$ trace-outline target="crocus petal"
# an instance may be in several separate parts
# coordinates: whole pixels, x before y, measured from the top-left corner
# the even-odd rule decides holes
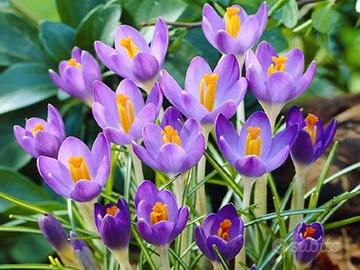
[[[304,66],[304,56],[303,52],[299,49],[298,48],[294,48],[285,54],[286,58],[287,56],[287,62],[286,60],[285,67],[286,71],[293,75],[294,78],[297,79],[303,74]]]
[[[237,81],[232,85],[230,89],[228,89],[222,93],[222,95],[221,96],[219,92],[219,96],[217,96],[217,104],[220,104],[230,99],[234,101],[237,105],[244,99],[246,92],[248,84],[246,78],[241,78],[241,79]]]
[[[246,77],[248,81],[249,87],[249,88],[255,97],[259,100],[264,101],[268,101],[270,98],[267,92],[265,77],[264,76],[254,65],[250,64],[246,71]]]
[[[158,62],[154,56],[148,53],[138,52],[140,53],[137,53],[133,60],[133,74],[136,79],[141,82],[145,82],[154,79],[158,74],[160,67]]]
[[[137,207],[140,201],[149,198],[156,198],[159,192],[159,191],[155,185],[155,184],[148,180],[144,180],[138,187],[135,197],[134,201],[135,203],[136,208]]]
[[[83,180],[79,180],[75,185],[71,193],[70,194],[71,198],[79,202],[87,202],[92,200],[96,198],[101,192],[102,187],[96,182],[94,181]]]
[[[242,157],[236,161],[235,166],[235,168],[238,172],[241,175],[249,177],[259,177],[265,174],[266,172],[266,168],[262,161],[257,157],[255,156],[244,156],[246,157]]]
[[[155,82],[155,83],[150,93],[147,98],[146,103],[147,104],[152,103],[155,105],[157,114],[157,116],[159,112],[162,105],[163,100],[163,96],[158,82]]]
[[[68,84],[63,78],[53,71],[54,70],[49,69],[49,75],[55,85],[59,87],[62,90],[70,95],[74,95],[72,94],[76,92],[75,90],[74,92],[73,88],[70,88]]]
[[[179,169],[181,168],[183,163],[186,159],[187,155],[184,149],[180,146],[172,143],[169,143],[162,146],[159,151],[158,161],[160,169],[164,172],[169,173],[175,174],[180,173]]]
[[[154,158],[155,158],[150,151],[147,150],[143,147],[133,142],[133,144],[132,144],[134,152],[138,158],[148,166],[152,168],[158,169],[159,165],[155,160]]]
[[[97,169],[97,173],[95,177],[94,181],[98,183],[102,186],[105,184],[109,175],[110,169],[110,148],[108,142],[105,137],[104,133],[99,133],[99,134],[94,142],[91,152],[92,152],[92,156],[93,164]]]
[[[189,149],[190,150],[186,151],[186,148],[184,148],[188,155],[187,160],[183,165],[181,169],[181,171],[185,171],[189,169],[199,162],[199,161],[203,154],[205,149],[205,140],[204,136],[200,133],[198,133],[193,141],[194,143],[192,147],[188,147]]]
[[[213,31],[217,31],[217,30],[225,28],[225,24],[223,20],[217,13],[212,6],[206,3],[203,8],[203,17],[204,17],[210,22],[213,29]]]
[[[73,93],[74,97],[75,95],[76,94],[76,97],[82,97],[83,94],[84,96],[85,88],[86,88],[85,85],[84,79],[82,75],[82,71],[81,68],[79,68],[71,66],[67,66],[64,71],[64,77],[65,81],[69,84],[73,84],[76,89],[79,90],[76,92],[78,93]]]
[[[150,49],[146,41],[143,36],[139,33],[140,32],[131,26],[127,25],[121,25],[116,29],[115,38],[115,47],[117,50],[124,49],[120,44],[120,40],[126,38],[131,37],[132,41],[139,50],[140,51],[149,53]]]
[[[139,112],[130,128],[129,133],[132,136],[133,140],[138,140],[140,139],[142,135],[141,133],[143,128],[146,123],[152,122],[155,120],[157,113],[155,105],[151,103],[150,103],[146,105],[145,105],[143,109]]]
[[[188,219],[189,215],[189,211],[188,207],[183,207],[179,209],[178,218],[177,222],[171,236],[172,240],[172,241],[183,231],[186,226]]]
[[[173,222],[177,222],[178,216],[178,206],[176,198],[174,194],[168,190],[161,190],[157,195],[155,199],[155,201],[158,201],[166,204],[169,211],[168,212],[168,220]]]
[[[137,229],[139,232],[142,238],[149,243],[156,245],[157,244],[157,240],[155,235],[154,235],[152,230],[149,224],[143,219],[138,219],[137,224]]]
[[[179,111],[173,107],[170,106],[165,110],[164,114],[160,123],[160,126],[163,128],[168,125],[169,125],[173,128],[179,133],[181,132],[184,121],[184,120]]]
[[[257,31],[258,35],[256,39],[259,39],[264,31],[266,27],[268,20],[268,9],[266,1],[264,1],[261,5],[260,7],[255,15],[258,19],[259,23],[259,27]]]
[[[34,146],[34,141],[31,137],[27,136],[26,135],[26,130],[21,127],[16,125],[15,127],[14,125],[14,135],[18,144],[28,153],[37,159],[38,155],[37,151]]]
[[[314,149],[309,133],[304,130],[299,130],[297,136],[295,140],[291,146],[291,155],[294,161],[304,164],[309,164],[312,162],[314,154]]]
[[[57,156],[58,152],[61,142],[58,138],[53,135],[46,132],[41,131],[36,134],[36,135],[34,139],[34,145],[36,150],[39,155],[44,155],[46,156],[55,158]]]
[[[167,244],[170,244],[172,239],[170,239],[171,236],[174,229],[175,224],[174,222],[166,221],[160,221],[152,226],[152,229],[153,237],[156,242],[152,244],[159,246]]]
[[[267,95],[269,96],[267,99],[268,102],[278,104],[285,103],[294,98],[296,86],[298,82],[295,83],[294,79],[290,73],[286,72],[276,72],[269,76],[267,82],[266,81],[267,89]]]
[[[107,247],[111,249],[114,248],[118,248],[119,237],[120,238],[125,236],[120,232],[119,231],[116,220],[111,216],[107,215],[102,221],[101,223],[101,227],[99,229],[99,233],[101,237],[102,240]]]
[[[215,122],[215,133],[218,140],[219,140],[222,135],[224,139],[229,145],[233,150],[236,153],[240,155],[238,151],[239,147],[238,143],[239,141],[239,136],[236,130],[232,124],[224,115],[220,114],[219,114]]]
[[[300,95],[306,91],[311,84],[313,79],[316,72],[316,62],[314,61],[312,61],[310,65],[304,74],[296,83],[296,90],[293,94],[291,98],[294,98]]]
[[[272,171],[276,169],[282,165],[286,160],[289,154],[290,148],[289,150],[289,146],[286,146],[278,152],[273,156],[265,161],[264,163],[267,171]]]
[[[118,145],[128,145],[132,143],[132,141],[134,138],[130,135],[119,129],[118,129],[111,127],[106,127],[103,131],[108,141]]]
[[[200,103],[196,98],[186,91],[181,91],[180,93],[180,97],[181,103],[180,108],[183,108],[184,112],[183,113],[189,118],[193,118],[198,121],[199,121],[208,114],[208,110],[202,105]],[[174,105],[176,107],[177,107],[175,103]]]
[[[192,59],[190,64],[187,70],[185,81],[185,89],[191,93],[195,98],[199,100],[200,94],[200,82],[204,76],[206,74],[210,74],[213,72],[208,64],[202,57],[198,56]]]
[[[198,227],[195,228],[194,234],[194,238],[196,243],[201,251],[211,260],[216,260],[216,256],[214,251],[213,250],[209,250],[207,243],[207,237],[204,232],[202,228],[198,226]]]
[[[169,37],[168,29],[166,24],[163,19],[160,16],[157,20],[155,27],[153,38],[151,44],[151,52],[156,58],[159,64],[159,66],[162,66],[166,53],[168,47]]]
[[[234,103],[236,102],[232,100],[227,100],[227,101],[220,105],[214,110],[201,119],[201,124],[213,124],[216,118],[219,114],[223,114],[227,119],[229,119],[235,114],[236,110],[238,104]]]
[[[306,124],[305,122],[299,106],[293,106],[289,111],[287,114],[286,121],[286,126],[298,125],[299,129],[303,128]]]
[[[131,101],[132,102],[135,114],[136,115],[138,114],[140,110],[144,107],[144,100],[142,95],[139,89],[133,81],[126,79],[125,79],[121,81],[116,90],[116,94],[125,94]]]
[[[235,55],[231,54],[224,56],[218,63],[215,69],[214,68],[214,73],[218,74],[219,75],[217,91],[216,94],[217,98],[224,95],[232,86],[236,81],[238,81],[240,76],[239,71],[239,65]]]
[[[273,64],[272,57],[277,56],[275,49],[271,46],[271,44],[265,41],[262,41],[258,46],[255,53],[256,58],[259,62],[262,68],[264,77],[265,76],[267,76],[267,72],[270,65]]]
[[[59,112],[55,107],[50,104],[48,104],[48,113],[47,118],[48,128],[48,132],[54,135],[59,138],[60,141],[64,140],[65,136],[64,123],[60,113]]]
[[[323,135],[322,144],[323,142],[322,151],[315,153],[314,157],[316,160],[331,143],[334,139],[335,133],[336,133],[337,123],[335,119],[331,121],[331,122],[327,127],[324,132]]]
[[[271,144],[271,148],[268,154],[267,158],[271,158],[287,146],[292,144],[296,136],[298,131],[298,127],[296,125],[292,126],[291,126],[280,132],[274,137]]]
[[[227,32],[223,30],[219,30],[214,36],[214,41],[218,50],[224,54],[233,53],[237,53],[237,47],[236,40],[231,37]]]
[[[254,45],[257,40],[259,36],[259,32],[253,29],[257,29],[260,27],[260,23],[257,17],[253,16],[249,16],[241,26],[241,30],[236,39],[236,45],[234,53],[243,55],[248,50]]]
[[[230,241],[228,243],[222,250],[222,254],[226,260],[231,260],[235,258],[235,257],[240,251],[243,246],[243,242],[244,240],[242,235],[240,235]]]
[[[299,262],[303,264],[307,264],[312,262],[316,257],[321,248],[322,244],[319,244],[315,239],[311,238],[308,238],[298,243],[296,243],[295,248],[295,259]]]
[[[162,70],[160,73],[159,83],[162,90],[165,96],[173,106],[177,108],[181,113],[184,113],[184,111],[181,104],[180,97],[182,90],[181,88],[175,80],[166,70]]]
[[[144,126],[142,133],[143,135],[143,139],[146,149],[150,152],[151,152],[153,156],[157,156],[160,148],[164,143],[163,138],[161,133],[162,131],[161,127],[153,123],[149,123]]]
[[[200,131],[200,127],[196,120],[192,119],[188,119],[184,124],[184,126],[180,130],[180,134],[179,134],[181,139],[182,145],[185,150],[186,151],[190,151],[193,146],[194,146],[194,142],[196,138],[196,136]]]
[[[239,156],[237,152],[237,149],[234,149],[229,143],[223,136],[220,136],[218,139],[218,145],[224,157],[231,165],[235,166],[236,161],[238,160]]]

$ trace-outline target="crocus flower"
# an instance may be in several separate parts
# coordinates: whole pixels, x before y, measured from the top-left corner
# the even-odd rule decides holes
[[[141,87],[148,92],[151,90],[154,83],[157,79],[159,72],[162,67],[168,46],[168,30],[164,21],[159,17],[156,22],[155,29],[150,47],[141,34],[133,27],[126,25],[122,25],[117,28],[115,36],[115,49],[97,40],[94,45],[97,55],[107,68],[113,71],[120,76],[135,81],[139,87]]]
[[[224,16],[222,19],[209,4],[205,4],[203,9],[202,26],[203,31],[208,41],[217,49],[222,53],[225,54],[233,53],[237,55],[243,55],[247,50],[251,49],[258,40],[264,31],[267,23],[268,13],[266,2],[264,2],[260,7],[256,14],[252,15],[248,15],[240,6],[236,5],[227,8]]]
[[[238,134],[233,126],[223,115],[219,115],[215,124],[215,131],[219,147],[226,160],[237,170],[240,175],[252,178],[256,178],[279,167],[287,159],[290,149],[290,145],[296,136],[297,130],[297,126],[292,126],[280,132],[273,139],[269,120],[265,113],[261,112],[255,112],[247,119],[241,129],[240,134]]]
[[[216,213],[209,214],[205,219],[202,225],[196,227],[194,236],[196,243],[201,251],[212,261],[220,261],[213,247],[215,245],[218,249],[219,253],[227,260],[232,260],[240,251],[243,245],[244,224],[242,220],[238,215],[236,210],[233,204],[227,204]]]
[[[83,240],[73,239],[75,240],[71,240],[72,244],[73,251],[77,260],[81,270],[97,270],[99,269],[94,259],[93,255],[91,251]],[[71,232],[70,235],[71,238],[76,238],[77,236],[75,233]]]
[[[174,194],[166,189],[160,191],[153,183],[145,179],[139,186],[136,193],[135,200],[136,213],[138,219],[137,224],[137,228],[140,234],[145,241],[156,246],[163,246],[172,243],[178,235],[182,232],[186,225],[188,219],[189,211],[187,207],[183,207],[179,208]]]
[[[74,97],[82,100],[91,106],[93,99],[93,84],[95,80],[101,80],[102,78],[101,72],[98,64],[94,57],[88,52],[84,50],[79,49],[78,47],[74,47],[72,51],[70,59],[61,61],[59,65],[59,74],[50,69],[49,74],[54,83],[62,90],[70,95]]]
[[[96,121],[103,130],[106,137],[110,142],[120,145],[125,144],[125,145],[130,144],[134,140],[136,141],[142,138],[141,132],[144,125],[149,122],[153,122],[157,116],[161,106],[163,98],[157,83],[154,86],[145,103],[141,92],[135,84],[135,83],[130,80],[125,79],[118,85],[116,92],[114,92],[102,82],[98,81],[94,83],[94,95],[93,114]]]
[[[203,154],[205,147],[205,139],[197,122],[193,119],[186,120],[185,123],[180,113],[174,107],[169,107],[164,114],[160,126],[153,123],[149,123],[144,126],[143,133],[144,147],[134,142],[133,147],[135,154],[147,165],[155,169],[166,173],[172,177],[179,173],[185,172],[198,163]]]
[[[323,227],[319,222],[313,222],[315,223],[308,224],[302,223],[298,224],[294,231],[293,241],[294,245],[294,252],[295,258],[297,263],[301,265],[307,265],[311,263],[316,257],[319,251],[321,250],[324,238],[324,232]]]
[[[246,76],[249,83],[249,87],[254,95],[259,101],[271,120],[275,119],[284,105],[291,100],[299,96],[310,86],[316,71],[316,64],[314,60],[304,74],[304,56],[302,51],[296,48],[289,51],[283,55],[278,55],[273,47],[268,43],[264,41],[259,44],[255,54],[250,50],[247,54],[245,59],[246,71]]]
[[[172,105],[188,118],[193,118],[203,125],[212,125],[217,115],[221,113],[227,118],[231,118],[236,111],[237,107],[244,97],[247,87],[247,82],[245,78],[240,78],[239,67],[235,56],[231,54],[223,57],[213,71],[202,57],[195,57],[191,62],[188,68],[185,81],[185,90],[182,90],[172,76],[167,71],[162,70],[160,76],[160,85],[163,92]]]
[[[18,143],[24,150],[35,158],[41,155],[46,156],[52,157],[56,157],[60,146],[65,137],[64,125],[63,120],[60,114],[57,109],[50,104],[48,104],[48,113],[46,121],[42,119],[34,117],[27,120],[26,123],[25,128],[18,126],[14,126],[14,134],[16,139]]]
[[[38,170],[40,174],[45,181],[55,192],[64,197],[72,199],[79,202],[87,202],[92,200],[100,194],[109,174],[110,162],[110,150],[109,145],[102,132],[96,138],[91,151],[80,139],[73,137],[69,137],[65,139],[60,148],[57,159],[43,156],[38,157],[37,164]]]
[[[298,106],[293,106],[290,110],[287,116],[286,123],[287,127],[296,125],[299,129],[297,136],[291,146],[291,155],[295,163],[303,165],[309,165],[317,160],[324,152],[333,140],[335,135],[336,129],[336,120],[334,119],[330,122],[328,126],[324,129],[323,124],[319,117],[313,114],[309,113],[305,119],[304,118]]]

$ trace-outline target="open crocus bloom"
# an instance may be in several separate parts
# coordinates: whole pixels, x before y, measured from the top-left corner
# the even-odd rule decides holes
[[[71,137],[66,138],[60,147],[57,159],[43,156],[40,156],[37,161],[38,171],[47,184],[58,194],[66,198],[70,198],[79,202],[85,202],[90,201],[97,197],[101,192],[101,190],[105,183],[109,174],[110,162],[110,146],[102,132],[97,137],[94,143],[91,151],[79,138]]]
[[[25,128],[18,126],[14,126],[14,131],[15,137],[18,143],[24,150],[35,158],[41,155],[52,157],[56,157],[60,146],[65,137],[64,125],[63,120],[60,114],[57,109],[50,104],[48,104],[48,113],[46,121],[42,119],[34,117],[27,120],[26,123]]]
[[[185,227],[188,220],[189,211],[187,207],[183,207],[179,208],[174,194],[166,189],[159,191],[153,183],[145,179],[139,186],[135,198],[135,203],[137,218],[138,218],[137,225],[138,230],[143,239],[149,243],[158,246],[168,245],[173,242],[178,235],[182,232]]]
[[[93,84],[95,80],[101,80],[102,78],[101,72],[98,64],[94,57],[88,52],[84,50],[79,49],[78,47],[74,47],[71,54],[71,58],[68,60],[61,61],[59,65],[59,75],[51,69],[49,70],[49,74],[54,83],[61,89],[67,93],[71,96],[75,97],[82,100],[91,106],[93,99]]]
[[[219,115],[215,124],[215,131],[219,147],[226,160],[237,170],[240,175],[252,178],[256,178],[279,167],[288,157],[290,145],[296,136],[297,130],[297,126],[292,126],[280,132],[273,139],[269,120],[265,113],[261,112],[255,112],[245,122],[241,129],[240,134],[238,134],[233,126],[223,115]]]
[[[304,165],[308,165],[314,162],[323,154],[326,149],[332,142],[334,138],[336,131],[336,120],[334,119],[330,122],[328,126],[324,129],[323,124],[319,117],[313,114],[309,113],[305,119],[304,118],[298,106],[293,106],[290,110],[287,116],[286,123],[287,126],[292,126],[296,125],[299,129],[297,136],[291,146],[291,155],[295,163],[298,163]]]
[[[188,68],[185,81],[185,90],[182,89],[168,72],[164,70],[161,71],[159,82],[162,90],[167,99],[172,103],[172,105],[188,118],[194,119],[203,125],[212,125],[216,117],[219,113],[223,114],[226,118],[231,118],[234,114],[239,103],[243,100],[247,87],[247,82],[245,78],[240,78],[239,67],[235,56],[231,54],[223,57],[219,62],[213,72],[207,63],[202,57],[195,57],[191,62]]]
[[[237,214],[237,212],[233,204],[227,204],[216,213],[209,214],[205,219],[202,225],[195,228],[195,241],[202,252],[212,261],[220,261],[214,250],[213,245],[217,247],[221,255],[227,260],[232,260],[240,251],[243,245],[244,224],[241,218]]]
[[[141,132],[144,125],[155,120],[161,106],[163,97],[157,83],[155,83],[153,89],[149,95],[145,104],[145,102],[141,92],[135,84],[135,83],[130,80],[124,79],[119,85],[115,93],[102,82],[98,81],[94,83],[94,95],[93,114],[96,121],[103,130],[106,137],[110,142],[120,145],[129,145],[133,140],[138,141],[142,136]]]
[[[291,50],[283,55],[279,56],[271,45],[264,41],[259,44],[255,54],[250,50],[247,54],[245,59],[246,71],[246,76],[249,83],[249,87],[254,95],[259,101],[271,120],[276,118],[283,106],[291,100],[302,94],[310,85],[316,72],[316,64],[314,60],[304,74],[304,56],[302,51],[296,48]]]
[[[193,167],[200,159],[203,154],[205,147],[205,139],[197,122],[193,119],[188,119],[185,123],[179,112],[174,107],[169,107],[164,114],[160,126],[153,123],[148,123],[143,130],[143,137],[145,148],[139,144],[133,143],[134,151],[137,156],[147,165],[155,169],[166,173],[172,176],[186,171]]]
[[[150,47],[141,34],[133,27],[126,25],[119,26],[116,32],[115,39],[115,49],[105,44],[100,41],[96,41],[94,45],[97,54],[106,67],[113,71],[120,76],[135,81],[139,87],[141,87],[149,93],[154,83],[157,79],[159,71],[162,67],[168,46],[168,30],[164,21],[159,17],[156,23],[152,41]]]
[[[217,49],[222,53],[225,54],[233,53],[237,55],[243,55],[247,50],[251,49],[258,40],[264,31],[268,20],[267,7],[265,1],[260,7],[257,13],[249,16],[240,6],[236,5],[227,8],[224,16],[222,19],[209,4],[205,4],[203,9],[202,28],[207,40]]]

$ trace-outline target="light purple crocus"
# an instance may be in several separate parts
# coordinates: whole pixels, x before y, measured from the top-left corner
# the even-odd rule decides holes
[[[247,119],[241,129],[239,135],[234,127],[223,115],[219,115],[215,124],[215,131],[219,147],[225,159],[237,170],[240,175],[251,178],[257,178],[279,167],[285,161],[289,154],[290,149],[290,145],[293,141],[297,132],[297,126],[292,126],[280,132],[273,138],[269,120],[265,113],[261,112],[255,112]]]
[[[94,42],[95,49],[98,56],[105,66],[120,76],[135,81],[138,86],[149,92],[152,88],[154,83],[157,79],[159,72],[162,67],[168,46],[168,42],[169,38],[168,33],[168,29],[163,19],[159,17],[157,20],[150,48],[142,35],[134,28],[128,25],[122,25],[117,28],[115,36],[115,49],[99,41]]]
[[[226,118],[231,118],[235,113],[237,107],[244,97],[247,87],[247,82],[245,78],[240,78],[239,67],[235,56],[231,54],[223,57],[219,62],[213,72],[207,63],[202,57],[195,57],[191,62],[188,68],[185,81],[185,90],[182,89],[168,72],[164,70],[161,71],[159,82],[163,93],[173,106],[188,118],[194,119],[203,125],[209,126],[213,124],[216,117],[219,113],[223,114]]]
[[[93,85],[94,81],[102,79],[101,71],[97,62],[93,56],[88,52],[77,47],[74,47],[72,51],[70,59],[61,61],[59,65],[59,75],[54,71],[50,69],[49,74],[54,83],[62,90],[68,94],[83,101],[91,106],[93,99]]]
[[[96,139],[91,150],[80,140],[74,137],[69,137],[64,140],[59,150],[58,157],[54,158],[42,156],[38,158],[37,163],[38,171],[47,184],[58,194],[66,198],[70,198],[79,202],[87,202],[96,198],[101,192],[102,187],[105,185],[109,173],[110,165],[110,147],[103,133],[100,133]]]
[[[266,2],[263,2],[256,14],[252,15],[248,15],[244,10],[244,9],[237,5],[233,5],[227,8],[223,18],[220,17],[214,9],[209,4],[205,4],[203,8],[202,27],[204,33],[208,41],[217,49],[224,54],[232,53],[240,56],[253,47],[256,42],[257,42],[264,31],[268,20],[268,12]]]
[[[140,140],[142,136],[141,131],[145,124],[151,122],[155,121],[161,106],[163,98],[162,94],[157,83],[156,82],[145,103],[141,92],[133,81],[125,79],[118,85],[116,92],[114,92],[102,82],[98,81],[94,83],[94,102],[92,111],[95,119],[98,124],[104,131],[106,138],[111,142],[120,145],[127,145],[132,143],[130,142]]]
[[[140,234],[145,241],[156,246],[162,246],[171,244],[175,239],[184,229],[188,220],[189,211],[187,207],[178,207],[177,201],[173,193],[166,189],[160,191],[153,183],[145,179],[139,186],[135,198],[135,203],[137,218],[137,228]]]
[[[203,154],[205,147],[205,140],[199,125],[195,119],[189,119],[184,122],[184,121],[180,113],[174,107],[169,107],[165,112],[161,121],[160,125],[149,123],[144,126],[143,133],[144,147],[134,142],[133,147],[135,154],[147,165],[155,169],[166,173],[172,177],[179,173],[185,172],[198,163]]]
[[[92,252],[87,245],[85,241],[77,239],[72,239],[74,240],[71,240],[72,245],[74,254],[76,258],[80,269],[83,270],[99,270],[99,268],[96,263],[93,256]],[[72,238],[76,238],[77,236],[74,232],[70,232],[70,237]]]
[[[33,117],[27,120],[26,123],[25,128],[18,126],[19,125],[14,126],[14,134],[16,139],[18,143],[24,150],[35,158],[41,155],[46,156],[52,157],[56,157],[58,153],[59,148],[65,137],[64,125],[63,120],[60,114],[57,109],[50,104],[48,104],[48,113],[46,121],[40,118]]]

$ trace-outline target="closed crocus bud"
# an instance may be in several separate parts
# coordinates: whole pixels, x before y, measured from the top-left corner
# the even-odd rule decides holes
[[[62,90],[71,96],[80,99],[86,103],[91,106],[93,99],[93,85],[94,81],[102,79],[101,71],[97,62],[93,56],[88,52],[84,50],[79,49],[78,47],[74,47],[72,51],[70,59],[61,61],[59,65],[59,75],[54,71],[50,69],[49,74],[54,83]]]
[[[295,260],[297,264],[306,266],[310,264],[314,260],[321,249],[323,244],[324,237],[324,233],[323,226],[317,222],[309,224],[302,223],[298,224],[294,231],[293,241],[294,247],[294,252]]]
[[[75,240],[71,240],[73,251],[74,254],[79,265],[81,270],[97,270],[99,269],[93,257],[93,255],[91,251],[88,247],[85,241],[81,240],[73,239]],[[73,232],[71,232],[70,235],[71,238],[75,238],[78,236]]]
[[[24,150],[35,158],[42,156],[56,157],[61,144],[65,138],[64,124],[61,115],[57,109],[50,104],[48,104],[48,113],[46,121],[42,119],[34,117],[27,120],[26,123],[25,128],[18,126],[14,126],[14,134],[16,139],[18,143]]]

